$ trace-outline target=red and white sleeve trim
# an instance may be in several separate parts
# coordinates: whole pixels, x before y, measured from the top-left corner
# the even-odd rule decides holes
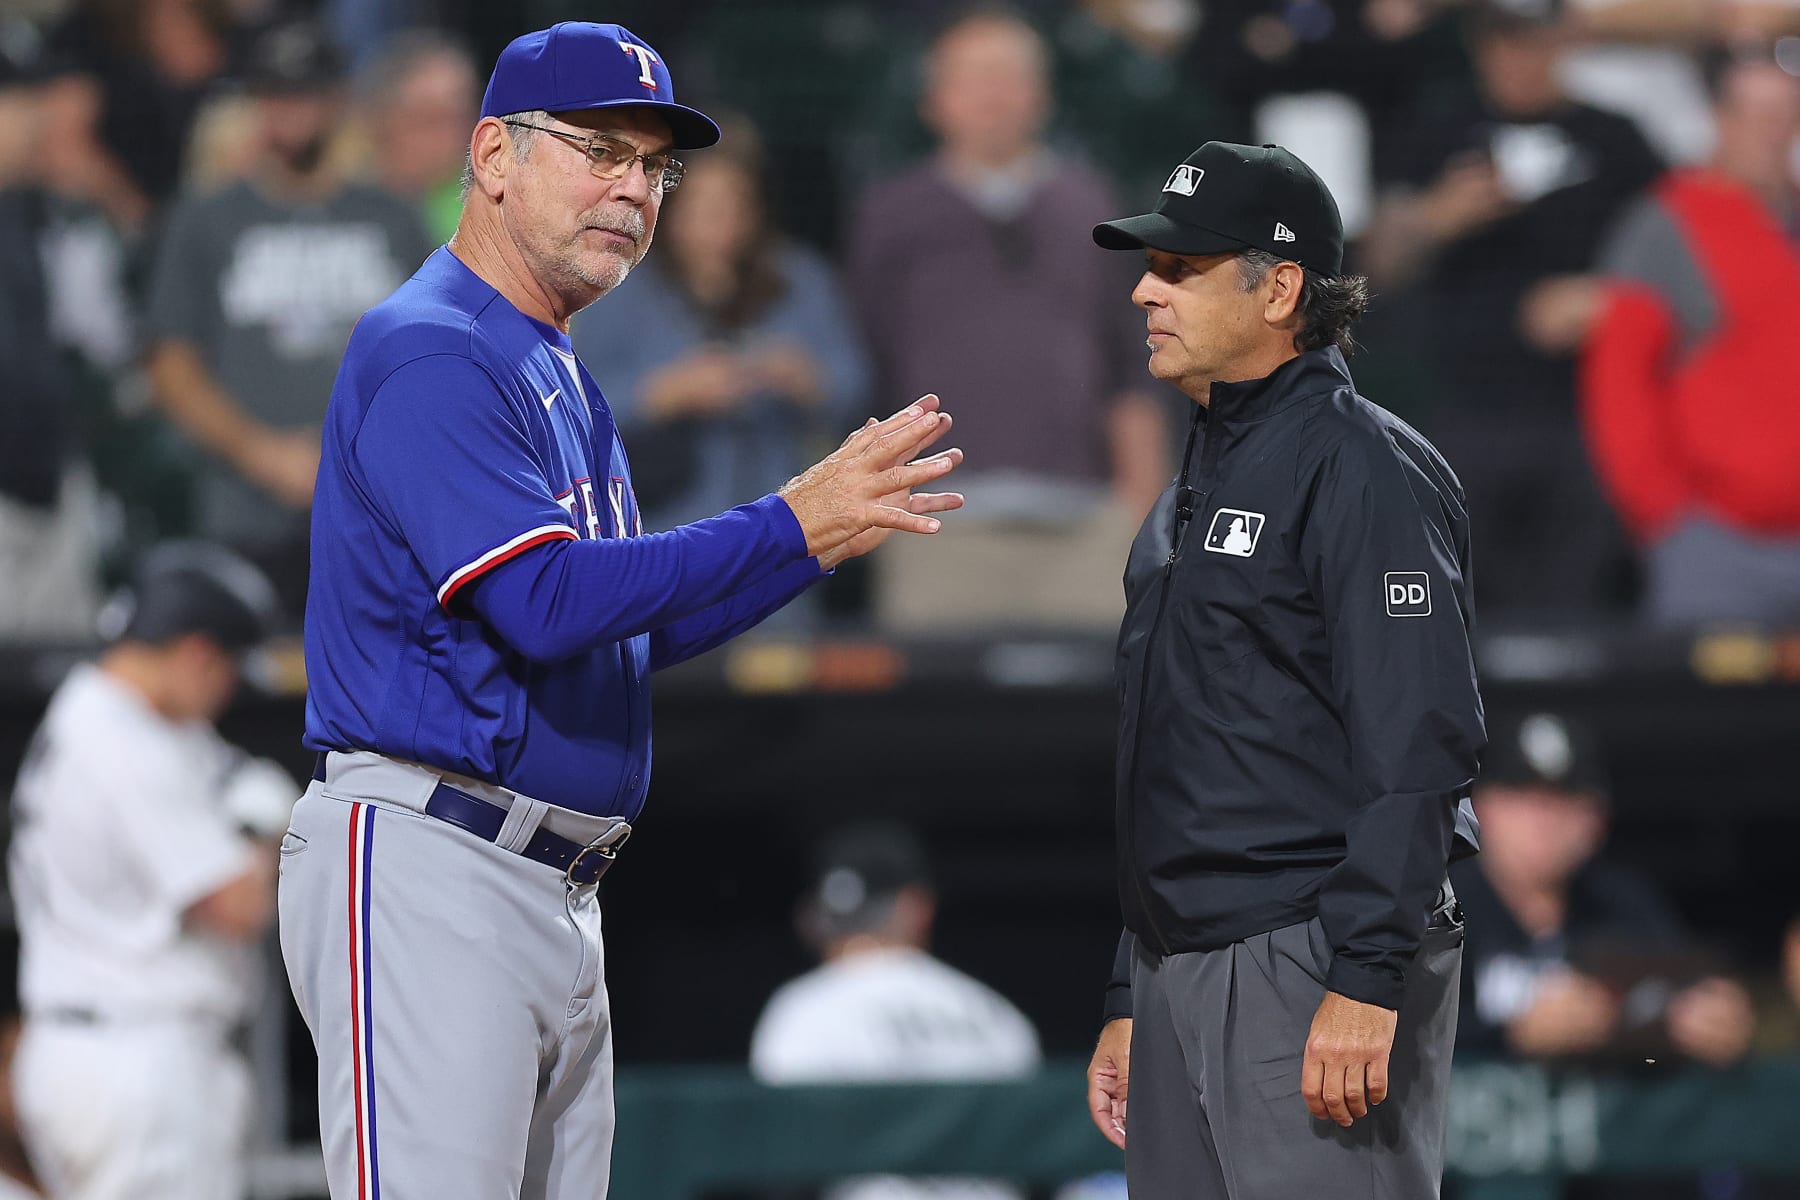
[[[577,540],[577,533],[570,526],[553,524],[539,527],[525,532],[494,548],[452,573],[439,589],[437,595],[441,607],[448,611],[454,594],[467,584],[487,571],[532,547],[556,539]]]

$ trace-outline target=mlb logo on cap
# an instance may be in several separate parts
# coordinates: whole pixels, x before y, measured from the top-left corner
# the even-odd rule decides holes
[[[1198,184],[1205,174],[1204,170],[1184,163],[1176,168],[1165,185],[1164,191],[1188,196],[1192,196]]]

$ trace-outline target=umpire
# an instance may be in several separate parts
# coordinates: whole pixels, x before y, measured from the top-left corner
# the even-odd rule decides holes
[[[1485,734],[1470,648],[1470,551],[1462,488],[1440,455],[1410,427],[1357,394],[1345,362],[1352,326],[1368,305],[1365,280],[1342,274],[1342,221],[1327,187],[1287,150],[1209,142],[1173,170],[1154,212],[1098,225],[1093,238],[1104,248],[1143,252],[1147,267],[1132,296],[1146,314],[1150,374],[1175,384],[1196,402],[1180,474],[1150,514],[1131,548],[1116,672],[1121,696],[1116,815],[1119,888],[1125,923],[1089,1083],[1093,1119],[1125,1151],[1131,1195],[1268,1200],[1325,1194],[1343,1200],[1412,1200],[1439,1195],[1463,931],[1445,868],[1477,847],[1469,796]]]

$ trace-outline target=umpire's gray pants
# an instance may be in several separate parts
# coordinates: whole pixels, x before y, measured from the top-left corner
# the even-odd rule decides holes
[[[1444,1154],[1446,1100],[1458,1001],[1462,927],[1431,928],[1410,970],[1390,1063],[1390,1096],[1347,1129],[1311,1116],[1300,1093],[1304,1043],[1322,996],[1331,951],[1317,918],[1217,949],[1160,958],[1142,951],[1133,973],[1133,1015],[1126,1148],[1129,1194],[1135,1200],[1294,1200],[1315,1195],[1341,1200],[1424,1200],[1439,1196]]]
[[[338,1200],[601,1200],[607,1192],[613,1126],[611,1029],[603,973],[600,914],[594,887],[571,891],[561,873],[420,813],[438,778],[423,769],[361,754],[334,756],[329,782],[312,784],[299,802],[280,852],[280,938],[292,989],[318,1050],[320,1126],[330,1192]]]

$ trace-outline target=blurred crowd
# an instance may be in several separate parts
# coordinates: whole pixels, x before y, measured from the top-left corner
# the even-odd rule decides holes
[[[886,630],[1117,629],[1124,547],[1168,477],[1183,399],[1149,380],[1130,266],[1089,243],[1093,223],[1145,207],[1179,159],[1207,139],[1287,145],[1322,173],[1343,206],[1350,262],[1378,294],[1354,367],[1363,392],[1413,422],[1442,449],[1467,489],[1474,525],[1476,609],[1490,626],[1800,624],[1800,389],[1786,350],[1800,319],[1800,0],[1025,0],[1014,7],[850,0],[633,4],[578,13],[543,4],[504,30],[482,6],[395,0],[10,0],[0,18],[0,641],[91,641],[104,594],[160,542],[197,537],[232,548],[271,580],[291,630],[302,612],[319,426],[350,327],[456,230],[465,156],[494,39],[561,15],[625,20],[669,55],[685,99],[736,112],[719,149],[695,153],[649,257],[622,287],[576,319],[572,340],[620,420],[649,530],[704,517],[773,489],[867,417],[936,391],[956,413],[969,506],[929,545],[895,545],[778,618],[793,633],[848,623]],[[1492,764],[1476,800],[1486,848],[1456,882],[1471,917],[1461,1035],[1471,1052],[1531,1059],[1736,1061],[1752,1047],[1800,1050],[1800,924],[1786,940],[1783,982],[1757,994],[1702,950],[1652,884],[1609,863],[1603,849],[1609,794],[1590,735],[1565,717],[1542,713],[1496,727]],[[1036,1036],[1004,1001],[925,956],[932,902],[916,846],[864,835],[827,851],[803,926],[826,966],[776,997],[756,1042],[755,1067],[769,1081],[932,1074],[918,1045],[979,1030],[999,1076],[1036,1064]],[[836,1020],[916,996],[918,1041],[868,1060],[869,1037],[846,1027],[839,1059],[795,1062],[784,1027],[820,1052],[819,997]]]
[[[579,318],[574,340],[624,428],[650,529],[698,518],[770,490],[865,417],[934,390],[957,412],[970,507],[929,549],[900,545],[783,618],[791,629],[845,621],[901,632],[933,627],[1106,629],[1119,615],[1118,566],[1135,523],[1167,480],[1181,400],[1148,379],[1130,270],[1089,245],[1088,226],[1149,201],[1171,166],[1204,139],[1283,143],[1319,169],[1340,199],[1352,245],[1348,269],[1368,275],[1378,296],[1355,368],[1364,392],[1418,425],[1446,454],[1468,491],[1475,527],[1478,611],[1489,625],[1787,623],[1800,611],[1800,377],[1781,358],[1800,307],[1800,4],[1774,0],[1039,0],[1011,7],[820,2],[636,5],[693,98],[738,112],[722,148],[696,154],[651,255],[625,286]],[[193,535],[230,545],[272,576],[295,622],[305,594],[308,513],[321,419],[349,327],[455,230],[464,155],[495,31],[457,5],[419,0],[17,0],[0,8],[0,424],[0,640],[86,639],[102,593],[153,543]]]

